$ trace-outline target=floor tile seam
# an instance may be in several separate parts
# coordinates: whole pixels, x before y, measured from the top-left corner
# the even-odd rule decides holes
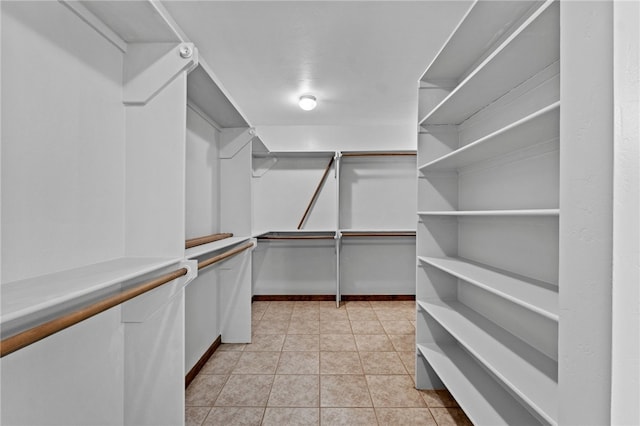
[[[227,374],[223,384],[220,389],[213,401],[211,407],[212,408],[214,407],[224,388],[229,381],[231,374]],[[206,416],[205,419],[206,421]]]

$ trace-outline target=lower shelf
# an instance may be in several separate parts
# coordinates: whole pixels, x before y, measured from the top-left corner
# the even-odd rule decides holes
[[[475,425],[539,425],[540,423],[469,356],[456,344],[443,345],[431,344],[418,344],[417,349],[435,371],[448,389]]]

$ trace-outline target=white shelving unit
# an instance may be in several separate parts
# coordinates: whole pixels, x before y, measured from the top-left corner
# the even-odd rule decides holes
[[[559,2],[506,2],[475,1],[419,81],[417,269],[416,279],[417,319],[417,350],[416,387],[423,389],[447,387],[475,424],[557,424],[559,299],[558,295],[559,153]]]
[[[335,294],[338,304],[342,294],[413,294],[415,288],[413,282],[415,191],[415,151],[347,151],[341,152],[319,151],[270,151],[265,148],[254,150],[253,164],[255,217],[253,235],[257,237],[264,235],[272,238],[258,238],[261,243],[255,258],[254,288],[257,295]],[[319,190],[318,194],[301,229],[296,229],[315,189]],[[398,272],[396,283],[401,283],[394,288],[392,278],[384,279],[384,271],[377,271],[385,262],[381,259],[387,259],[387,271]],[[273,264],[297,277],[298,282],[290,282],[284,277],[279,282]],[[293,263],[293,252],[307,251],[310,255]],[[379,283],[363,288],[360,283],[367,281]],[[318,184],[328,166],[328,173],[325,182]],[[328,235],[335,239],[335,244],[324,241]],[[312,275],[323,278],[313,279],[308,271],[315,271]],[[355,284],[355,276],[361,276]]]

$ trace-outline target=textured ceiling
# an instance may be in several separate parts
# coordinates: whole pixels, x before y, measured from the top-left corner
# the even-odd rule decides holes
[[[277,1],[166,1],[162,3],[194,43],[232,97],[253,125],[355,125],[359,126],[415,124],[417,80],[469,6],[468,1]],[[318,107],[313,112],[303,112],[296,104],[297,96],[312,92],[318,99]]]

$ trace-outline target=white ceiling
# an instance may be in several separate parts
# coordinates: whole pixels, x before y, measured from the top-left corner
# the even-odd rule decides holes
[[[162,3],[194,43],[246,117],[255,126],[267,126],[416,125],[417,80],[469,6],[469,1],[169,1]],[[304,112],[296,105],[298,95],[312,92],[318,99],[318,107],[313,112]]]

